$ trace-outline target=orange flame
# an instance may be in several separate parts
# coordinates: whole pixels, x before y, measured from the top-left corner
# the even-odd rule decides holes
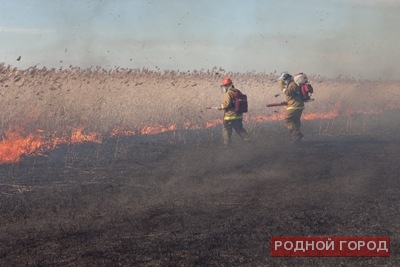
[[[148,135],[162,133],[170,131],[173,131],[177,129],[177,128],[176,124],[172,124],[166,127],[162,125],[158,125],[146,126],[141,130],[141,134],[146,135]]]
[[[223,123],[222,122],[220,119],[214,119],[216,120],[211,120],[206,122],[204,128],[209,128],[214,127]]]
[[[112,130],[110,134],[110,137],[121,136],[129,136],[134,135],[137,133],[133,130],[126,130],[122,128],[116,128]]]
[[[22,155],[40,154],[44,151],[53,149],[60,144],[69,143],[75,144],[85,142],[93,142],[100,143],[101,141],[97,134],[93,133],[88,134],[84,134],[82,128],[80,128],[73,130],[70,137],[65,136],[57,138],[57,137],[49,140],[42,136],[31,133],[26,135],[21,128],[13,128],[5,131],[5,137],[1,140],[0,147],[0,163],[14,163],[19,161]],[[38,128],[37,133],[39,134],[45,132]]]
[[[83,128],[79,128],[79,129],[74,130],[71,135],[71,143],[77,144],[75,143],[90,142],[101,143],[101,140],[96,133],[92,133],[86,134],[83,133]]]
[[[27,136],[23,136],[22,129],[10,129],[5,132],[5,138],[1,141],[0,146],[0,162],[7,163],[18,162],[22,154],[23,155],[29,155],[33,153],[39,149],[43,144],[43,138],[35,136],[32,133]]]
[[[73,130],[70,135],[62,134],[60,138],[55,134],[45,137],[45,131],[37,128],[36,133],[26,133],[20,128],[15,127],[6,131],[2,140],[0,140],[0,163],[14,163],[20,161],[22,155],[38,155],[46,151],[53,149],[59,145],[68,143],[75,144],[85,142],[90,142],[101,143],[102,141],[99,134],[93,133],[84,134],[84,128],[78,128]],[[157,124],[144,126],[141,130],[127,130],[123,128],[116,128],[111,131],[110,137],[121,136],[130,136],[138,134],[145,135],[149,135],[175,131],[179,129],[207,129],[222,124],[222,119],[213,119],[201,124],[197,124],[189,122],[185,122],[181,125],[173,124],[166,125]],[[303,120],[328,119],[332,119],[340,115],[349,116],[356,113],[349,109],[339,113],[339,106],[335,106],[331,112],[323,113],[313,112],[315,113],[304,113]],[[249,115],[245,117],[246,121],[264,122],[282,120],[284,117],[284,107],[281,112],[269,115]],[[384,111],[375,109],[374,110],[357,112],[359,114],[376,114]],[[399,109],[399,105],[395,103],[389,103],[385,108],[389,110]]]

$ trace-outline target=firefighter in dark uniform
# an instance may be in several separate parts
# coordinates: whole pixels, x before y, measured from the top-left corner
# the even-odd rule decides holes
[[[238,90],[234,86],[231,79],[227,77],[223,79],[221,87],[224,93],[224,103],[220,104],[219,110],[224,110],[223,127],[223,131],[222,135],[224,144],[227,145],[231,144],[231,140],[233,128],[239,136],[245,141],[250,142],[251,138],[250,134],[243,128],[243,113],[239,113],[235,112],[234,97],[234,92]]]
[[[300,129],[301,125],[301,116],[304,109],[304,101],[301,94],[301,86],[307,83],[308,79],[306,75],[302,73],[299,73],[293,76],[287,73],[281,75],[278,81],[278,84],[283,93],[286,95],[286,101],[287,105],[286,112],[284,120],[285,125],[289,131],[293,139],[293,143],[298,143],[304,136]]]

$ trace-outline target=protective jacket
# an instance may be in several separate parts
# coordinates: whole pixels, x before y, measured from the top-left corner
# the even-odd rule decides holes
[[[224,102],[221,106],[224,111],[224,120],[230,120],[243,119],[243,113],[236,113],[235,111],[234,98],[234,92],[236,92],[238,91],[232,84],[227,90],[225,93]]]
[[[283,92],[286,96],[287,110],[291,110],[304,109],[304,101],[302,100],[301,93],[301,87],[296,84],[292,79],[287,86],[283,88]]]

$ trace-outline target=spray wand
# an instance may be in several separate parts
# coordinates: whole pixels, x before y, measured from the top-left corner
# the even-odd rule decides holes
[[[219,110],[223,110],[222,109],[221,107],[206,107],[205,109]]]

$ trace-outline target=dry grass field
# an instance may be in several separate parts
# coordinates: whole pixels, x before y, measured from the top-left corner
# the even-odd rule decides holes
[[[297,146],[288,144],[288,134],[281,121],[283,108],[265,108],[266,103],[284,101],[276,85],[277,73],[227,73],[221,69],[186,72],[119,69],[112,70],[71,68],[64,70],[30,68],[21,70],[2,65],[0,69],[0,214],[0,266],[398,266],[400,262],[400,179],[400,139],[398,134],[400,109],[399,82],[355,80],[347,77],[332,79],[308,75],[315,90],[315,101],[307,104],[303,119],[304,142]],[[391,236],[391,256],[386,258],[278,258],[269,256],[270,236]],[[246,115],[244,125],[253,136],[254,142],[246,145],[234,135],[234,146],[228,150],[221,145],[221,112],[204,108],[218,105],[223,97],[219,90],[220,80],[229,75],[237,87],[248,95],[250,112]]]

